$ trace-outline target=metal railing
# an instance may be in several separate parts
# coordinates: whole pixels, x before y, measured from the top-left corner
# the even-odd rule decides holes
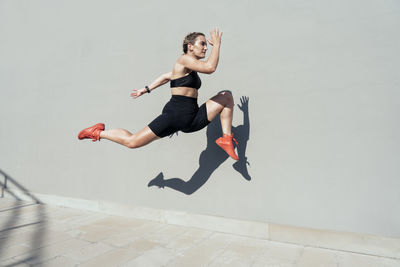
[[[1,190],[1,198],[4,198],[4,193],[7,188],[7,185],[8,177],[5,173],[0,170],[0,172],[4,178],[4,182],[0,182]]]

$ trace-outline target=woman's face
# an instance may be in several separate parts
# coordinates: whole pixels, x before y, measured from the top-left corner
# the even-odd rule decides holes
[[[198,58],[205,58],[206,52],[208,50],[207,46],[207,42],[205,37],[201,35],[199,35],[196,39],[194,44],[189,44],[189,48],[191,52],[192,50],[193,55],[197,57]]]

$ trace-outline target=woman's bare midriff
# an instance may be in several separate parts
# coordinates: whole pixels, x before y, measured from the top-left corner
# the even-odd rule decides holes
[[[172,95],[179,95],[195,98],[199,97],[198,96],[198,90],[194,88],[186,87],[173,87],[175,88],[171,88],[171,91]]]

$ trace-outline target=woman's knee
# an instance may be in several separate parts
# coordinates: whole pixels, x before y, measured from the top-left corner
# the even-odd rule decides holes
[[[132,149],[137,148],[144,146],[153,141],[160,138],[161,137],[156,136],[151,130],[149,131],[141,131],[133,135],[127,139],[125,144],[127,147]]]
[[[219,94],[224,98],[225,106],[232,107],[234,106],[234,100],[232,94],[228,91],[223,91]]]

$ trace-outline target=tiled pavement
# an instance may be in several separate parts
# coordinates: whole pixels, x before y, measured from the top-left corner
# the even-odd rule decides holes
[[[53,267],[74,266],[138,266],[142,267],[151,266],[180,266],[184,267],[201,266],[219,267],[224,266],[233,267],[237,266],[294,267],[400,267],[400,260],[346,252],[274,242],[193,228],[170,225],[149,221],[109,215],[105,214],[47,205],[41,205],[7,199],[0,198],[0,266],[49,266]]]

